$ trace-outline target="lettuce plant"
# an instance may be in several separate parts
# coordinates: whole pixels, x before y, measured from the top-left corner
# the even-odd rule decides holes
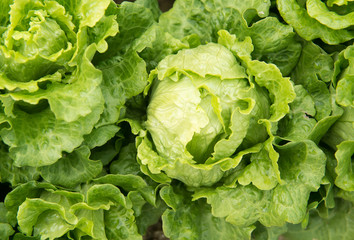
[[[1,73],[1,101],[2,105],[1,120],[1,138],[9,148],[9,154],[17,167],[25,166],[38,167],[53,164],[61,157],[63,151],[71,152],[83,142],[85,135],[90,133],[99,119],[104,107],[104,100],[100,87],[102,80],[102,73],[90,63],[96,51],[104,52],[107,48],[106,38],[118,33],[118,25],[114,16],[107,9],[113,4],[110,0],[96,2],[92,1],[78,1],[70,4],[66,1],[41,1],[2,1],[2,29],[0,62],[2,66]],[[88,9],[95,9],[95,14],[88,14]]]

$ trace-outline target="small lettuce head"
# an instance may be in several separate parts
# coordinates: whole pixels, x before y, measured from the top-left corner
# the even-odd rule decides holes
[[[191,186],[211,185],[219,181],[229,169],[236,167],[244,155],[265,149],[270,159],[269,164],[274,160],[274,165],[269,170],[274,174],[274,178],[280,180],[280,176],[276,165],[277,157],[271,143],[273,139],[273,132],[278,122],[289,110],[288,103],[294,99],[294,91],[291,83],[288,78],[283,78],[280,71],[275,65],[250,59],[253,47],[250,37],[241,42],[226,31],[220,31],[218,43],[210,43],[191,49],[182,50],[175,55],[171,55],[162,60],[149,77],[152,81],[149,105],[147,111],[146,131],[142,133],[143,137],[138,142],[138,156],[143,166],[147,166],[146,170],[158,175],[156,178],[171,178],[178,179]]]
[[[104,108],[104,101],[100,87],[102,79],[102,73],[91,64],[91,60],[96,52],[103,52],[107,50],[106,38],[115,35],[118,31],[118,24],[115,19],[114,11],[114,2],[110,0],[99,1],[85,0],[70,2],[60,0],[56,1],[30,0],[21,1],[15,0],[9,0],[1,2],[0,21],[0,100],[1,104],[0,111],[1,126],[0,135],[3,141],[9,148],[9,153],[16,166],[31,166],[35,167],[49,165],[55,162],[62,156],[62,151],[71,152],[82,143],[84,135],[90,133],[98,120]]]

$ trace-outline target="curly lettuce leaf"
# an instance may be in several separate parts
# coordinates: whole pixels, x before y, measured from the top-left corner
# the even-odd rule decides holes
[[[5,206],[9,211],[8,218],[18,222],[21,232],[29,236],[53,239],[61,239],[62,236],[71,236],[75,239],[79,239],[87,237],[95,239],[111,239],[115,237],[122,239],[138,239],[140,236],[137,231],[134,214],[130,200],[123,195],[118,188],[113,185],[108,183],[96,184],[95,185],[89,184],[84,185],[72,192],[57,189],[53,185],[32,182],[22,185],[9,193],[5,201]]]
[[[338,30],[339,29],[344,29],[354,25],[354,12],[349,13],[344,15],[340,15],[335,12],[330,11],[327,7],[326,4],[318,0],[307,0],[306,5],[309,16],[310,16],[315,19],[322,24],[332,29]]]
[[[323,24],[310,16],[307,9],[303,6],[296,0],[277,0],[277,7],[281,15],[286,22],[293,27],[298,34],[305,40],[310,41],[319,38],[326,43],[334,45],[342,43],[350,40],[354,38],[354,31],[345,28],[333,29]],[[333,24],[338,25],[333,16],[325,21]],[[320,1],[310,1],[315,3]],[[317,7],[316,11],[320,11]]]
[[[215,0],[206,0],[202,1],[176,1],[172,9],[161,15],[159,25],[174,36],[180,39],[189,35],[194,34],[199,36],[202,43],[211,42],[216,42],[218,38],[218,31],[222,30],[226,30],[232,34],[234,34],[242,41],[246,36],[250,36],[254,45],[253,57],[264,61],[268,63],[274,63],[281,71],[284,75],[288,75],[296,64],[297,60],[300,56],[301,46],[294,38],[295,34],[290,26],[282,24],[275,17],[266,17],[269,15],[270,1],[262,1],[256,0],[247,2],[236,0],[221,1]]]
[[[102,170],[102,161],[93,161],[89,159],[90,153],[89,148],[85,146],[81,146],[73,151],[72,153],[66,154],[54,164],[46,166],[40,168],[40,173],[43,179],[57,186],[62,186],[68,188],[72,188],[93,178],[97,176]]]
[[[353,96],[354,88],[353,84],[354,80],[354,45],[349,46],[339,54],[337,61],[335,63],[335,72],[333,82],[336,87],[336,100],[338,104],[345,107],[349,106],[354,107],[354,102]]]
[[[248,226],[258,221],[267,227],[274,226],[280,226],[288,222],[295,223],[299,223],[305,218],[310,193],[317,191],[320,186],[324,173],[326,161],[324,153],[311,141],[305,140],[301,142],[295,142],[280,146],[277,149],[280,155],[278,162],[283,184],[279,184],[271,190],[261,190],[252,185],[242,186],[237,186],[233,188],[224,187],[197,189],[193,195],[194,199],[206,198],[208,203],[212,206],[212,214],[217,217],[226,217],[226,221],[238,226]]]
[[[337,239],[350,239],[353,233],[353,228],[352,228],[354,216],[353,207],[353,203],[342,201],[337,202],[337,207],[331,210],[329,216],[326,218],[321,218],[314,210],[311,214],[308,226],[304,229],[299,225],[292,225],[288,224],[288,230],[283,236],[287,239],[294,240],[300,238],[306,240],[311,240],[315,238],[320,239],[326,240]]]
[[[38,180],[40,176],[40,173],[38,169],[33,167],[22,167],[20,168],[15,166],[14,163],[13,159],[9,156],[8,148],[5,144],[1,143],[0,146],[0,182],[5,183],[3,182],[7,182],[14,186],[34,180]]]
[[[3,202],[0,202],[0,235],[1,239],[8,240],[9,240],[9,237],[13,235],[15,232],[12,227],[7,221],[7,216],[6,218],[7,211],[5,207]]]
[[[210,206],[201,200],[190,203],[191,199],[190,193],[187,192],[178,187],[174,188],[170,186],[166,186],[161,189],[160,194],[162,198],[170,208],[166,210],[162,216],[164,234],[171,239],[225,239],[237,238],[238,239],[251,239],[251,234],[254,229],[252,226],[243,228],[241,227],[234,226],[227,222],[222,218],[214,217],[210,212]]]

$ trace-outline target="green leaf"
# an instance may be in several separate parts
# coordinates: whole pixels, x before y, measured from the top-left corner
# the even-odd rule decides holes
[[[343,142],[344,141],[353,141],[354,131],[353,122],[354,124],[354,108],[352,107],[345,107],[343,113],[341,116],[333,125],[322,139],[323,143],[324,142],[334,150],[336,151],[337,150],[337,146]]]
[[[87,56],[83,61],[80,77],[75,83],[66,85],[68,89],[57,86],[50,98],[48,102],[59,100],[53,105],[57,107],[57,112],[52,112],[48,107],[41,111],[28,113],[18,107],[14,109],[15,118],[2,116],[1,122],[8,122],[11,127],[2,129],[0,133],[5,143],[10,146],[10,157],[13,158],[16,166],[42,166],[51,164],[57,161],[61,156],[63,151],[71,152],[82,143],[84,135],[90,133],[94,125],[98,120],[103,108],[103,100],[101,92],[98,86],[101,80],[99,71],[92,66]],[[64,120],[57,119],[55,113],[60,114],[67,108],[72,108],[63,115],[70,116],[70,120],[77,119],[69,123]],[[82,94],[82,99],[87,101],[86,106],[73,99],[80,99],[79,94]],[[85,112],[85,116],[80,117],[76,110],[78,108],[82,109],[78,112]],[[65,102],[71,99],[63,97],[70,94],[74,102]],[[87,49],[87,54],[92,54],[93,48]],[[91,73],[96,75],[86,76]],[[28,95],[28,99],[34,96]],[[82,89],[86,90],[80,93]],[[69,114],[76,112],[74,115]],[[67,106],[64,108],[59,106]]]
[[[251,239],[251,234],[255,227],[240,227],[234,226],[227,222],[222,218],[218,218],[211,215],[210,210],[210,206],[201,200],[191,202],[190,194],[184,191],[176,191],[170,186],[167,187],[163,187],[160,192],[162,199],[173,209],[167,209],[162,216],[164,234],[172,240],[177,239],[194,240],[215,239],[231,239],[235,238],[240,239]]]
[[[78,184],[86,182],[92,179],[99,174],[102,170],[102,165],[101,161],[93,161],[89,159],[90,153],[89,148],[85,146],[82,146],[70,153],[66,154],[54,164],[40,168],[41,176],[47,181],[53,184],[58,186],[62,186],[68,188],[72,188],[78,185]]]
[[[94,147],[99,147],[103,145],[113,138],[120,129],[118,126],[112,125],[107,125],[96,128],[94,128],[90,134],[85,136],[85,144],[91,149],[96,148]]]
[[[218,38],[218,31],[222,30],[226,30],[232,34],[235,34],[241,41],[247,36],[251,37],[254,44],[255,51],[252,56],[256,59],[260,59],[268,63],[274,63],[281,71],[284,75],[288,75],[296,64],[301,52],[301,46],[294,38],[294,33],[292,27],[283,24],[273,17],[266,17],[269,13],[270,1],[262,1],[256,0],[247,2],[236,0],[221,1],[217,0],[202,0],[197,1],[176,1],[173,8],[169,11],[161,15],[159,25],[175,37],[181,39],[192,34],[198,35],[201,39],[202,43],[212,42],[216,42]],[[258,16],[263,19],[259,20]]]
[[[105,108],[98,124],[100,126],[107,124],[113,124],[117,122],[120,116],[120,111],[125,102],[132,97],[137,95],[143,91],[147,83],[147,78],[146,65],[143,59],[140,58],[136,52],[128,52],[127,54],[104,61],[99,64],[98,67],[103,72],[103,81],[101,87],[105,102]]]
[[[274,171],[273,172],[272,162],[265,148],[261,148],[263,149],[259,152],[251,155],[250,164],[246,166],[242,173],[238,176],[237,181],[242,185],[247,185],[251,183],[259,189],[264,190],[269,190],[274,188],[278,183],[277,177]]]
[[[344,50],[340,53],[338,59],[336,63],[336,68],[337,66],[336,72],[339,76],[339,79],[333,78],[334,82],[336,85],[336,100],[340,105],[345,106],[349,106],[354,107],[353,99],[354,85],[353,87],[354,75],[354,46],[349,46]],[[346,68],[342,69],[340,68],[346,66]],[[333,77],[338,77],[337,75]]]
[[[293,141],[299,141],[302,139],[306,138],[314,127],[316,123],[316,121],[313,117],[316,113],[314,100],[302,85],[296,85],[295,87],[296,97],[294,102],[290,103],[290,113],[283,119],[279,123],[278,129],[278,133],[282,138]]]
[[[101,61],[114,58],[118,56],[122,56],[130,51],[136,40],[137,42],[139,38],[143,36],[149,27],[155,23],[154,16],[151,10],[145,7],[145,3],[148,4],[147,1],[138,3],[124,2],[114,11],[117,17],[117,21],[119,25],[119,33],[111,38],[107,39],[108,45],[108,49],[105,53],[96,55],[94,61],[97,65]],[[154,1],[149,1],[152,3]]]
[[[252,185],[242,186],[237,186],[234,188],[221,187],[213,188],[197,189],[193,195],[194,199],[207,198],[207,202],[212,205],[212,214],[217,217],[226,217],[226,221],[238,226],[248,226],[258,221],[267,227],[274,226],[281,226],[286,222],[297,223],[301,222],[305,217],[310,193],[317,191],[324,175],[325,165],[325,157],[322,151],[311,141],[307,141],[292,143],[276,147],[280,155],[278,162],[283,184],[278,184],[273,190],[260,190]]]
[[[15,232],[11,226],[10,224],[6,223],[1,223],[0,221],[0,238],[4,240],[9,240],[9,237],[13,235]]]
[[[113,207],[105,213],[104,219],[105,225],[105,230],[107,235],[107,239],[128,239],[137,240],[142,238],[138,231],[137,224],[136,226],[135,220],[134,213],[131,209],[127,209],[120,206],[116,207]]]
[[[306,40],[310,41],[314,39],[319,38],[326,43],[331,45],[337,44],[348,41],[354,38],[354,32],[349,29],[343,29],[335,30],[324,25],[319,22],[315,19],[310,16],[305,8],[299,4],[296,0],[277,0],[277,7],[281,15],[286,22],[291,25],[300,36]]]
[[[280,70],[284,76],[289,75],[297,63],[301,53],[301,44],[294,39],[295,34],[291,26],[280,23],[276,18],[272,17],[268,17],[254,23],[247,31],[247,34],[252,38],[252,42],[254,46],[254,51],[251,56],[255,59],[262,60],[268,63],[272,63],[276,65]],[[229,32],[238,36],[238,32]]]
[[[333,59],[325,52],[318,46],[313,43],[306,43],[303,48],[302,54],[298,63],[294,71],[291,76],[295,84],[300,84],[308,91],[315,102],[316,114],[314,117],[319,120],[331,114],[331,96],[326,83],[331,81],[332,76],[333,72]]]
[[[155,21],[157,21],[162,12],[161,12],[159,4],[159,2],[155,0],[138,0],[134,2],[137,4],[139,4],[150,10],[153,14]]]
[[[115,174],[127,174],[138,175],[140,172],[140,167],[137,161],[136,162],[137,151],[134,143],[130,143],[122,148],[119,153],[118,159],[114,161],[110,164],[110,173]]]
[[[15,226],[17,221],[16,218],[19,206],[26,200],[26,198],[36,197],[40,196],[41,190],[44,189],[56,189],[54,186],[48,183],[41,183],[33,181],[31,181],[20,185],[14,189],[14,190],[7,194],[7,195],[4,202],[5,206],[8,210],[7,217],[8,220],[11,225]]]
[[[337,146],[338,151],[334,154],[337,160],[337,166],[335,170],[338,176],[337,177],[335,181],[335,184],[342,189],[346,190],[347,191],[354,191],[354,167],[353,163],[354,145],[354,140],[350,140],[352,141],[344,141],[338,145]]]
[[[16,186],[20,184],[28,182],[32,180],[37,180],[39,177],[39,172],[37,168],[29,167],[21,167],[21,168],[14,166],[14,162],[13,159],[11,159],[9,155],[8,148],[5,144],[1,143],[0,146],[0,181],[3,182],[7,182],[11,184],[12,186]]]
[[[307,0],[306,5],[309,16],[310,16],[318,21],[322,24],[332,29],[338,30],[339,29],[344,29],[354,25],[354,13],[349,13],[345,15],[340,15],[335,12],[330,11],[327,7],[326,4],[318,0]]]
[[[298,239],[311,240],[315,238],[323,240],[346,239],[350,239],[354,232],[352,226],[354,217],[353,204],[346,202],[341,201],[337,203],[337,207],[331,210],[329,217],[326,219],[321,218],[315,213],[311,214],[311,215],[308,227],[306,229],[302,229],[300,225],[288,225],[288,232],[284,234],[285,239],[293,240]]]
[[[131,237],[137,237],[137,228],[130,200],[123,195],[118,188],[110,184],[84,184],[77,188],[72,192],[57,189],[53,186],[49,184],[30,182],[18,187],[7,195],[5,202],[6,208],[9,210],[7,214],[9,220],[19,223],[19,230],[28,236],[38,236],[51,239],[65,239],[65,235],[71,236],[75,239],[90,237],[94,239],[107,239],[107,234],[124,237],[128,239]],[[118,218],[120,222],[116,222]]]

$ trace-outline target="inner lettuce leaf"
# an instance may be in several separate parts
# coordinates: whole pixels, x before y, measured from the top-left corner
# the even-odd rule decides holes
[[[232,35],[225,31],[220,31],[219,44],[211,43],[187,50],[181,50],[178,54],[169,56],[162,60],[149,77],[152,82],[149,105],[147,111],[146,131],[141,132],[141,138],[137,141],[138,157],[141,164],[146,165],[152,174],[165,174],[172,178],[178,179],[191,186],[211,185],[220,180],[226,171],[237,166],[244,155],[257,152],[261,149],[262,145],[267,152],[269,171],[274,172],[276,181],[281,181],[277,162],[278,156],[272,145],[274,128],[277,123],[289,110],[288,103],[294,100],[295,93],[289,79],[283,78],[279,70],[275,66],[251,59],[251,54],[253,47],[250,37],[240,42]],[[199,62],[203,58],[203,63]]]

